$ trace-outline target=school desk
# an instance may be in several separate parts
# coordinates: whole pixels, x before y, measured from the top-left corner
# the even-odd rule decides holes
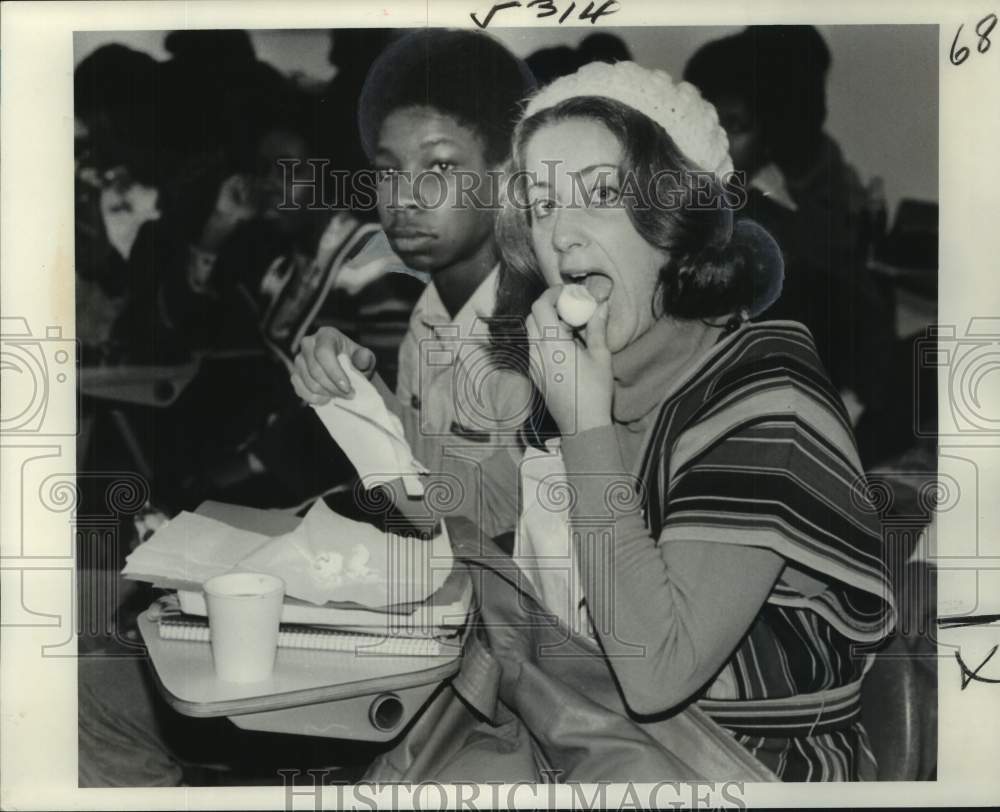
[[[158,687],[167,702],[179,713],[194,717],[226,716],[243,729],[367,741],[387,741],[396,737],[442,684],[459,670],[463,635],[458,635],[436,656],[399,655],[387,653],[388,641],[349,652],[279,648],[274,671],[270,679],[256,684],[238,684],[221,681],[215,675],[209,643],[162,639],[148,609],[139,616],[139,630],[145,643]],[[273,535],[290,530],[297,520],[292,514],[210,503],[199,506],[198,512],[239,527]],[[467,571],[456,561],[454,576],[463,581],[470,579]]]
[[[368,741],[386,741],[396,737],[442,683],[458,672],[461,655],[460,638],[441,656],[403,656],[380,653],[378,645],[355,653],[279,648],[273,676],[264,682],[249,684],[226,683],[215,676],[209,643],[160,639],[156,622],[145,613],[139,617],[139,629],[145,643],[158,687],[166,700],[179,713],[194,717],[226,716],[239,727],[253,730]]]

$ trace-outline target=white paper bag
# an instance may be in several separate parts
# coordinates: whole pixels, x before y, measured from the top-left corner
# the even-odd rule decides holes
[[[546,442],[546,451],[532,448],[527,449],[520,467],[522,498],[522,509],[516,533],[513,557],[518,566],[536,589],[546,609],[554,614],[577,635],[591,635],[591,627],[584,602],[584,594],[574,553],[569,518],[570,495],[565,466],[559,447],[559,439],[555,438]]]

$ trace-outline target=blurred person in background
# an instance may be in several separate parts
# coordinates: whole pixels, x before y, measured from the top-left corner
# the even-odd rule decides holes
[[[159,63],[145,54],[115,43],[98,49],[81,62],[74,74],[76,133],[75,166],[76,220],[77,333],[86,363],[111,342],[115,324],[126,309],[138,281],[131,278],[127,264],[142,226],[161,217],[160,187],[165,173],[153,150],[159,119],[156,103],[160,88]],[[172,163],[176,156],[172,155],[163,163]]]
[[[593,62],[603,62],[611,64],[622,61],[629,61],[633,58],[629,47],[619,36],[606,32],[597,32],[589,35],[582,40],[578,47],[581,65]]]
[[[563,45],[543,48],[537,50],[530,54],[525,60],[540,86],[544,86],[557,78],[574,73],[579,66],[579,54],[573,47]]]
[[[892,443],[884,432],[868,427],[885,423],[882,416],[892,413],[898,426],[899,387],[889,381],[884,371],[894,363],[893,315],[890,302],[880,293],[866,267],[872,234],[867,189],[826,129],[826,83],[832,57],[819,32],[812,26],[752,26],[739,33],[706,44],[689,59],[684,76],[715,105],[728,136],[735,170],[744,173],[748,201],[741,214],[763,224],[775,237],[784,254],[786,271],[783,295],[763,316],[770,319],[791,319],[804,323],[813,335],[822,360],[851,413],[866,468],[886,456],[907,440],[894,431]]]
[[[245,31],[171,32],[165,41],[174,58],[162,63],[120,44],[105,45],[81,61],[74,74],[77,127],[77,302],[79,333],[84,364],[173,366],[228,348],[256,352],[258,357],[213,364],[210,374],[199,374],[167,411],[123,406],[154,470],[158,499],[167,506],[186,503],[180,484],[246,438],[269,408],[268,391],[279,401],[287,400],[287,372],[268,358],[254,321],[215,285],[215,264],[238,229],[261,218],[290,239],[309,230],[308,211],[275,217],[284,196],[278,157],[308,158],[301,95],[277,71],[256,59]],[[107,469],[117,453],[102,432],[89,447],[101,458],[90,463]],[[98,405],[84,399],[85,410]]]
[[[632,60],[632,55],[627,45],[619,36],[606,32],[600,32],[586,36],[575,49],[565,45],[542,48],[534,52],[525,59],[540,87],[545,85],[557,78],[574,73],[579,67],[592,62],[604,62],[609,63]]]
[[[95,282],[118,302],[117,310],[91,306],[91,296],[84,295],[79,310],[86,330],[82,340],[99,362],[171,363],[187,357],[206,336],[195,307],[186,323],[191,300],[204,293],[190,269],[190,247],[216,248],[222,220],[249,217],[244,207],[221,200],[234,191],[223,183],[248,161],[249,150],[286,86],[279,73],[255,59],[246,32],[187,31],[168,34],[165,45],[175,56],[164,64],[119,44],[103,46],[81,61],[74,74],[75,112],[78,124],[77,162],[78,216],[78,278]]]

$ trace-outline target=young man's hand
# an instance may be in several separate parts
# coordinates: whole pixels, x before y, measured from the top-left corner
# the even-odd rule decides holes
[[[290,379],[297,394],[306,402],[316,405],[326,404],[333,397],[352,397],[354,393],[346,373],[337,357],[346,353],[357,370],[370,379],[375,372],[375,357],[371,350],[358,345],[337,329],[327,326],[319,329],[316,333],[303,338],[300,350],[295,359],[295,371]]]
[[[562,288],[557,286],[549,289],[536,300],[526,321],[526,326],[533,362],[530,366],[533,382],[543,396],[549,412],[563,435],[610,424],[613,392],[613,377],[610,354],[606,345],[608,306],[606,301],[600,304],[582,332],[582,342],[558,316],[555,305]]]

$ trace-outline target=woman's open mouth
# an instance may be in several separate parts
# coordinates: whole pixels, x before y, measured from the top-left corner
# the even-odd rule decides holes
[[[599,270],[598,271],[560,272],[565,284],[574,284],[583,285],[599,304],[609,299],[614,286],[613,279]]]

